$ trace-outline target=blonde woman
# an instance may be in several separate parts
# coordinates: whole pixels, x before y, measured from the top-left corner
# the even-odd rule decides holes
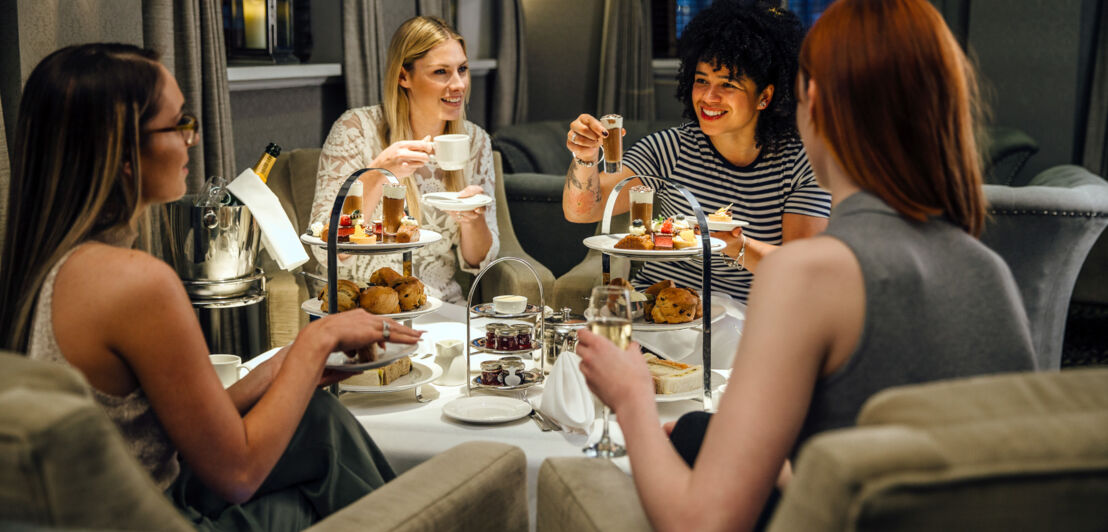
[[[463,197],[479,193],[495,196],[491,142],[487,132],[464,118],[464,105],[468,99],[470,83],[465,45],[461,36],[440,19],[433,17],[415,17],[400,25],[390,44],[381,105],[348,110],[334,123],[321,154],[311,221],[326,223],[341,183],[353,172],[364,167],[387,168],[407,186],[407,212],[419,220],[422,228],[442,233],[443,239],[415,251],[413,274],[422,280],[430,295],[452,302],[463,302],[463,293],[454,278],[457,269],[474,273],[496,257],[500,247],[494,206],[465,212],[449,212],[418,203],[421,194],[444,191],[461,191]],[[429,164],[434,135],[461,133],[470,136],[470,157],[462,171],[446,171]],[[400,255],[343,257],[339,264],[339,277],[366,283],[374,270],[387,265],[400,271]],[[379,172],[368,172],[360,178],[363,188],[363,203],[368,219],[379,219],[382,187],[387,178]],[[324,250],[312,249],[323,268],[326,262]]]

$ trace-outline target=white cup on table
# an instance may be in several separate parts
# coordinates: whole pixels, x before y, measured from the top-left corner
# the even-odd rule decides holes
[[[210,359],[219,379],[225,388],[229,387],[243,377],[243,376],[251,370],[242,363],[241,357],[230,354],[211,354]]]
[[[446,134],[433,137],[434,149],[434,153],[431,158],[434,163],[438,165],[441,169],[451,171],[458,170],[462,170],[469,159],[469,147],[470,139],[468,135],[462,134]]]

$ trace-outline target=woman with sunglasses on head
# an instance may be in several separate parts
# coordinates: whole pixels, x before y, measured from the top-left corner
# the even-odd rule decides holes
[[[620,174],[600,174],[598,162],[605,129],[596,118],[586,113],[570,124],[566,145],[573,156],[561,202],[567,220],[578,223],[600,221],[609,194],[618,182],[633,175],[650,176],[634,179],[622,189],[613,213],[628,212],[630,187],[644,184],[654,189],[654,213],[670,216],[690,212],[684,198],[664,182],[685,186],[708,213],[730,206],[735,219],[750,223],[749,227],[712,233],[728,244],[713,261],[713,289],[745,301],[762,259],[783,243],[815,235],[826,227],[831,197],[818,186],[796,129],[793,89],[797,55],[804,32],[797,18],[774,0],[718,0],[695,16],[685,28],[677,49],[681,59],[677,93],[689,123],[648,135],[626,151]],[[646,262],[632,280],[639,287],[669,279],[681,285],[700,288],[700,265],[683,262]]]
[[[349,374],[325,371],[327,355],[336,350],[355,351],[386,340],[413,345],[421,333],[361,311],[346,312],[309,324],[290,345],[225,390],[214,371],[200,326],[180,279],[166,263],[134,247],[136,236],[144,231],[146,208],[181,198],[186,192],[188,149],[198,141],[197,120],[188,114],[181,90],[154,52],[123,44],[89,44],[64,48],[49,55],[32,71],[24,89],[14,136],[13,166],[0,279],[0,326],[7,349],[78,369],[91,385],[93,396],[119,428],[133,455],[184,514],[202,529],[298,530],[350,503],[395,475],[364,429],[335,398],[317,388]]]
[[[414,275],[425,284],[428,294],[456,304],[466,301],[454,277],[457,269],[475,274],[497,256],[500,247],[494,204],[468,211],[445,211],[419,202],[424,193],[460,190],[459,198],[481,193],[495,198],[495,180],[490,136],[481,128],[465,119],[464,107],[469,97],[470,77],[464,39],[444,21],[435,17],[419,16],[402,23],[391,39],[383,84],[383,102],[379,105],[348,110],[333,125],[321,152],[311,222],[327,224],[340,185],[356,170],[367,167],[387,169],[407,187],[406,203],[409,214],[424,228],[442,234],[442,240],[414,250]],[[469,157],[462,170],[446,171],[430,162],[435,147],[431,139],[442,134],[464,134],[469,136]],[[375,270],[387,266],[401,272],[400,255],[341,257],[338,278],[367,283]],[[382,218],[380,206],[386,175],[369,171],[361,176],[366,221]],[[322,268],[326,265],[325,249],[312,249]]]
[[[744,330],[728,385],[714,417],[701,413],[679,420],[670,440],[659,425],[652,382],[637,346],[622,351],[603,338],[582,330],[578,351],[589,386],[618,416],[640,496],[653,525],[660,530],[748,529],[767,520],[773,505],[765,505],[785,464],[813,434],[852,425],[864,402],[875,393],[893,386],[976,375],[1035,369],[1027,320],[1014,279],[1002,259],[974,238],[983,228],[986,207],[975,135],[976,88],[973,70],[939,13],[925,0],[839,0],[827,9],[806,36],[801,52],[797,91],[797,123],[817,178],[835,199],[830,224],[824,235],[787,244],[766,258],[750,298]],[[683,426],[707,425],[701,439],[686,445]]]

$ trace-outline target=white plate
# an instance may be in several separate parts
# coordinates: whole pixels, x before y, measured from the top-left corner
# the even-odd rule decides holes
[[[496,313],[493,303],[482,303],[476,304],[470,307],[471,312],[483,316],[497,318],[518,318],[538,315],[540,311],[538,305],[528,304],[524,312],[515,314],[507,313]]]
[[[474,423],[491,424],[507,422],[522,418],[530,414],[532,407],[527,403],[518,399],[500,396],[481,396],[462,397],[445,404],[443,408],[443,414],[456,420]]]
[[[459,192],[436,192],[422,195],[422,202],[445,211],[468,211],[493,204],[495,200],[491,197],[485,194],[478,194],[465,198],[458,199]]]
[[[377,316],[392,318],[396,320],[412,318],[433,312],[442,307],[443,301],[432,296],[427,296],[427,302],[422,306],[416,309],[409,311],[392,314],[382,314]],[[321,300],[317,298],[313,298],[303,302],[301,306],[302,311],[312,316],[321,317],[325,316],[329,313],[323,310]]]
[[[690,257],[699,256],[702,251],[702,246],[698,245],[678,250],[646,250],[618,249],[614,247],[617,242],[624,237],[627,233],[618,233],[620,234],[596,235],[586,238],[582,241],[587,248],[598,250],[608,254],[625,256],[639,259],[650,257],[664,258],[673,257]],[[712,237],[711,242],[711,251],[715,253],[723,249],[726,245],[725,241]]]
[[[389,243],[360,244],[348,243],[336,243],[336,249],[340,251],[362,252],[373,251],[393,251],[418,248],[425,246],[438,241],[442,239],[442,235],[434,231],[424,229],[420,229],[420,238],[417,242],[399,243],[395,242]],[[308,234],[301,234],[300,239],[304,244],[321,247],[326,247],[327,243],[318,237]]]
[[[702,389],[690,391],[673,394],[655,394],[656,402],[671,402],[685,400],[699,400],[702,395]],[[718,401],[721,392],[721,388],[725,385],[726,379],[721,375],[713,371],[711,375],[711,386],[713,390],[713,399]]]
[[[357,372],[382,367],[391,363],[402,356],[408,356],[414,353],[418,350],[418,343],[409,345],[408,344],[386,343],[384,352],[378,352],[378,359],[372,362],[362,363],[348,363],[349,358],[342,352],[334,352],[330,354],[326,362],[325,367],[331,370]]]
[[[681,330],[701,326],[704,318],[698,318],[689,322],[676,324],[647,322],[644,318],[637,318],[632,321],[632,331],[657,332]],[[726,310],[722,305],[714,304],[711,307],[712,319],[712,323],[716,323],[726,315]],[[585,314],[587,319],[591,314],[591,309],[587,309]]]
[[[729,231],[737,227],[746,227],[750,225],[747,221],[733,219],[726,222],[717,221],[707,220],[708,227],[710,231]],[[695,216],[687,216],[695,225]],[[706,216],[710,213],[705,213]]]
[[[363,379],[363,375],[356,375],[340,383],[341,390],[365,393],[383,393],[407,390],[432,381],[440,377],[444,371],[439,365],[433,363],[429,366],[413,361],[411,372],[384,386],[364,384],[358,384],[359,380]]]

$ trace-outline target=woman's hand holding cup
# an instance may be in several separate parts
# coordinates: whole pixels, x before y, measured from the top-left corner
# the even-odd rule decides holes
[[[434,152],[434,147],[429,136],[421,140],[405,140],[394,143],[383,150],[372,162],[373,167],[389,169],[397,178],[404,178],[410,176],[418,169],[426,165],[430,160],[430,154]]]

